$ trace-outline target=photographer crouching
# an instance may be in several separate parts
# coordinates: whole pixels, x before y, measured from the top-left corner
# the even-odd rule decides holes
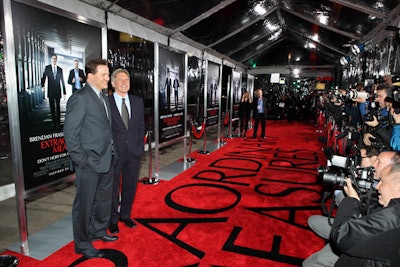
[[[322,237],[329,241],[324,248],[308,257],[302,264],[303,267],[311,267],[354,266],[400,266],[400,265],[364,265],[366,262],[371,263],[370,259],[374,259],[375,254],[369,251],[372,258],[365,257],[365,261],[361,261],[361,265],[353,264],[353,257],[356,257],[355,261],[359,260],[357,251],[360,249],[380,250],[378,246],[382,246],[382,243],[368,243],[361,242],[362,232],[357,232],[357,235],[353,235],[352,232],[344,233],[344,231],[355,231],[354,229],[342,228],[338,237],[342,238],[346,235],[351,235],[351,240],[347,240],[346,247],[342,247],[342,242],[339,246],[332,237],[333,229],[346,219],[350,222],[362,222],[381,210],[383,205],[382,199],[382,195],[387,199],[387,194],[382,192],[380,186],[367,183],[361,177],[357,178],[351,177],[337,176],[338,178],[334,183],[341,183],[345,192],[347,197],[343,198],[343,193],[340,199],[335,200],[339,207],[332,228],[326,216],[313,215],[308,219],[308,223],[311,229]],[[379,180],[383,175],[384,170],[389,167],[400,164],[400,152],[388,151],[381,152],[377,157],[372,154],[377,152],[375,148],[372,152],[369,148],[360,150],[361,162],[361,167],[367,167],[371,165],[374,169],[374,179]],[[386,226],[377,232],[384,232],[389,229],[386,224],[385,217],[378,221],[374,221],[378,229],[381,224]],[[365,197],[367,193],[376,194],[380,197],[370,199],[371,201],[367,206]],[[399,246],[394,240],[387,239],[384,243],[384,247]],[[333,159],[334,164],[341,165],[345,161],[341,160]],[[333,184],[332,175],[328,175],[327,183]],[[362,229],[361,225],[356,224],[356,229]],[[367,228],[365,235],[369,236],[369,228]],[[364,227],[372,227],[371,225],[360,224]],[[400,168],[396,174],[400,179]],[[392,254],[388,254],[389,261],[391,261]],[[380,184],[385,183],[385,176]],[[349,215],[350,211],[355,213]],[[339,213],[339,209],[344,211]]]
[[[400,163],[396,163],[385,168],[382,172],[379,183],[375,186],[379,193],[379,202],[383,208],[377,210],[371,214],[360,217],[361,213],[360,199],[350,179],[346,179],[346,183],[344,187],[347,196],[339,206],[336,217],[334,221],[330,235],[330,239],[334,247],[340,251],[340,255],[338,261],[333,265],[337,267],[360,266],[400,266],[400,253],[399,249],[400,245]]]

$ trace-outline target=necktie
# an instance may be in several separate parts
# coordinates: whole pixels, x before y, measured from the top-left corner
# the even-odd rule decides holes
[[[53,74],[55,80],[56,78],[57,72],[56,67],[55,65],[53,68]]]
[[[125,102],[125,98],[122,98],[121,115],[124,123],[127,129],[128,129],[129,125],[129,115],[127,107]]]
[[[108,119],[109,117],[108,113],[107,108],[104,97],[101,91],[99,94],[99,96],[101,101],[104,107],[107,117]]]

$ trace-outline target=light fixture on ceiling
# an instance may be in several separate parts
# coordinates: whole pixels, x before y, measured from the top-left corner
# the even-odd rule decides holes
[[[359,55],[359,54],[364,52],[364,46],[362,44],[358,43],[359,44],[352,44],[350,48],[351,48],[351,52],[355,55]]]
[[[347,65],[347,63],[348,65],[350,61],[350,57],[348,56],[342,56],[340,59],[340,64],[343,66]]]

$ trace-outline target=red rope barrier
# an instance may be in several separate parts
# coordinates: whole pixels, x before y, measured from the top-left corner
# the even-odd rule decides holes
[[[224,118],[224,126],[227,126],[229,121],[229,116],[230,118],[229,113],[228,111]]]
[[[204,122],[202,123],[202,127],[200,131],[201,132],[197,132],[197,130],[194,124],[192,124],[192,131],[193,135],[196,139],[200,139],[204,132],[206,123]]]

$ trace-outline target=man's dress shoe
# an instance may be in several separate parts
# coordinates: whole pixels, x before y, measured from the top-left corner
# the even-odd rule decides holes
[[[101,237],[96,237],[95,240],[100,240],[106,242],[112,242],[118,240],[118,236],[108,235],[107,234]]]
[[[131,219],[120,219],[120,221],[124,223],[127,227],[133,228],[136,227],[136,223]]]
[[[85,258],[91,259],[89,258],[100,258],[104,257],[104,253],[94,248],[90,248],[86,249],[81,252],[78,253],[82,254]]]
[[[117,223],[113,223],[112,224],[111,223],[109,227],[109,231],[111,234],[115,234],[119,233],[119,228]]]

